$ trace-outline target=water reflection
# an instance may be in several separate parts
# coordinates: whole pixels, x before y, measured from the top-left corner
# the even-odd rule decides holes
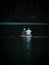
[[[23,45],[24,51],[23,49],[24,53],[24,59],[26,63],[30,63],[31,59],[31,37],[24,37],[23,40]]]
[[[31,37],[26,37],[26,48],[30,50],[31,48]]]

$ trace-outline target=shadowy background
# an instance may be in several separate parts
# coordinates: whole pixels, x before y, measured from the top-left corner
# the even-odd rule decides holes
[[[8,21],[12,22],[10,21],[23,22],[27,22],[25,21],[29,22],[31,21],[32,22],[36,22],[34,21],[38,22],[36,21],[41,22],[45,22],[49,20],[49,16],[48,18],[49,14],[49,2],[47,1],[39,0],[35,1],[37,0],[27,0],[29,1],[25,0],[6,0],[2,1],[2,0],[0,2],[0,21]]]

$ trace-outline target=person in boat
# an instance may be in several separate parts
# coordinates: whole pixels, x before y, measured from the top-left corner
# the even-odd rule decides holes
[[[26,31],[26,35],[29,36],[33,36],[31,34],[32,32],[29,27]]]
[[[24,28],[21,34],[22,35],[26,35],[26,28]]]

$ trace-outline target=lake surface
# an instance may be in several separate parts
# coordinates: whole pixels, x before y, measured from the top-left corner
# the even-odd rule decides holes
[[[48,52],[49,48],[47,47],[49,47],[48,40],[48,30],[49,32],[48,26],[8,26],[10,25],[6,26],[0,26],[0,42],[1,42],[0,46],[2,45],[2,48],[0,47],[1,49],[1,51],[3,55],[2,58],[3,56],[2,60],[3,59],[2,61],[6,64],[6,62],[9,64],[34,64],[32,65],[39,64],[37,65],[47,64],[48,62]],[[27,27],[25,28],[30,27],[33,32],[33,34],[32,32],[33,37],[21,37],[20,34],[22,31],[22,29],[25,27]]]

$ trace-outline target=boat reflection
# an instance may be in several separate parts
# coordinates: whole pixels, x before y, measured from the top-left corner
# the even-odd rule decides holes
[[[31,37],[24,37],[23,40],[23,45],[24,51],[23,49],[24,53],[24,59],[26,63],[30,63],[31,59]]]

